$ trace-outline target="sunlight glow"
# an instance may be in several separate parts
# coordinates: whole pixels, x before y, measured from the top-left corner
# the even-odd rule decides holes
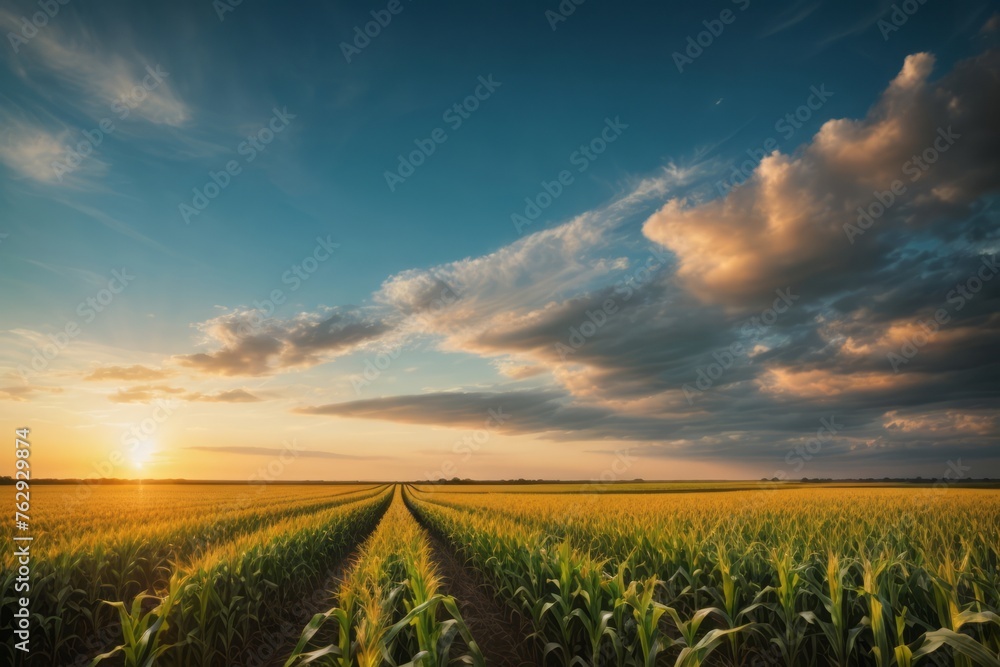
[[[131,460],[133,466],[137,469],[141,469],[150,464],[156,447],[156,443],[152,441],[144,441],[139,443],[132,453]]]

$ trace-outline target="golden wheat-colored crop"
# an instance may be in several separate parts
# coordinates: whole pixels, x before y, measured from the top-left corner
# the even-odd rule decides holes
[[[427,667],[444,667],[455,661],[484,665],[483,658],[462,617],[454,599],[439,592],[440,578],[433,560],[428,534],[416,521],[404,505],[398,490],[392,505],[373,534],[366,542],[357,561],[339,591],[338,606],[315,616],[303,631],[301,639],[285,666],[310,663],[338,667],[381,667],[388,660]],[[335,640],[324,644],[316,641],[316,635],[329,623],[335,626]],[[464,642],[464,653],[459,650],[459,638]]]
[[[341,505],[387,493],[385,486],[359,485],[348,487],[217,485],[131,485],[86,487],[86,501],[79,501],[80,486],[34,486],[31,590],[34,659],[63,665],[82,653],[93,655],[116,638],[118,614],[103,601],[131,603],[140,595],[161,595],[178,566],[221,546],[296,518],[308,520]],[[3,604],[15,598],[15,566],[12,548],[3,550]],[[16,657],[10,644],[4,645],[11,665]]]
[[[492,580],[501,597],[531,620],[549,658],[567,666],[581,659],[588,664],[717,664],[852,665],[904,666],[934,659],[961,667],[1000,665],[1000,636],[998,554],[1000,547],[1000,493],[989,490],[951,489],[795,489],[672,494],[480,494],[409,489],[407,499],[418,515],[442,533]]]

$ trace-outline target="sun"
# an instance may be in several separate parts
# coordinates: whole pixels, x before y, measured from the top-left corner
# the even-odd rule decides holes
[[[150,440],[139,442],[132,453],[131,458],[131,462],[134,468],[138,469],[142,469],[151,463],[156,447],[156,443]]]

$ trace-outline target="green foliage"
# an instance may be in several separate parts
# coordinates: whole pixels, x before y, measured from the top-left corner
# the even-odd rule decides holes
[[[557,494],[430,492],[408,487],[405,498],[416,515],[447,538],[476,567],[485,573],[500,597],[532,623],[537,644],[551,665],[745,665],[763,659],[765,664],[906,667],[913,665],[996,665],[1000,655],[998,567],[1000,543],[1000,497],[993,491],[953,490],[929,503],[914,503],[914,496],[928,491],[897,489],[840,489],[646,495],[610,494],[602,498]]]

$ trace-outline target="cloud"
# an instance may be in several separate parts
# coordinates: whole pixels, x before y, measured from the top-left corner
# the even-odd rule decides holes
[[[542,433],[552,431],[588,432],[599,428],[606,433],[596,437],[610,437],[611,433],[621,433],[616,424],[624,420],[605,409],[572,405],[564,394],[552,391],[535,390],[510,392],[443,392],[369,399],[299,408],[293,411],[299,414],[320,415],[385,420],[411,424],[444,425],[453,428],[481,429],[487,427],[502,433]]]
[[[117,160],[118,140],[108,141],[110,136],[129,140],[132,146],[148,153],[163,152],[163,139],[169,136],[173,159],[183,152],[218,150],[179,130],[190,127],[195,112],[179,95],[168,65],[148,59],[145,46],[137,46],[130,27],[115,19],[91,23],[70,7],[34,33],[29,43],[16,47],[3,59],[20,85],[19,96],[6,100],[0,118],[0,162],[31,185],[40,184],[68,193],[102,191],[100,180]],[[20,15],[0,8],[0,31],[9,36],[21,34]]]
[[[616,440],[634,442],[643,456],[748,462],[767,467],[810,438],[824,418],[850,421],[824,449],[824,464],[849,470],[890,461],[902,451],[914,460],[934,462],[934,435],[955,424],[949,452],[996,462],[994,422],[939,415],[978,415],[997,406],[995,344],[1000,338],[1000,280],[985,279],[989,258],[1000,245],[1000,222],[989,202],[1000,186],[1000,130],[990,118],[1000,99],[1000,58],[991,52],[960,63],[936,81],[930,54],[911,55],[863,119],[832,119],[791,155],[777,152],[765,158],[747,183],[719,199],[707,199],[704,186],[716,164],[669,168],[632,184],[613,201],[559,224],[539,229],[494,252],[388,276],[364,309],[345,308],[251,322],[256,314],[241,308],[198,325],[210,350],[176,358],[181,364],[218,375],[267,375],[321,364],[355,352],[426,341],[424,349],[485,359],[496,376],[459,389],[302,406],[296,414],[468,429],[482,429],[491,409],[511,415],[497,431],[555,441]],[[898,178],[906,190],[858,236],[844,232]],[[900,368],[892,368],[886,356],[918,340],[917,349]],[[938,152],[913,181],[906,170],[930,148]],[[926,324],[944,309],[947,321],[927,335]]]
[[[7,112],[0,112],[0,121],[4,126],[0,136],[0,161],[10,169],[24,177],[43,182],[57,182],[59,174],[53,167],[53,163],[64,158],[67,148],[68,133],[64,130],[51,131],[34,122],[20,119]],[[97,166],[102,164],[95,160],[91,166]]]
[[[988,34],[1000,30],[1000,13],[994,13],[983,25],[980,30],[980,34]]]
[[[340,310],[324,313],[305,313],[288,320],[266,318],[257,311],[242,309],[221,315],[198,325],[208,344],[218,346],[214,351],[176,356],[177,363],[207,374],[230,376],[244,375],[255,376],[313,366],[350,352],[367,343],[378,340],[393,328],[385,322],[366,317],[357,311]]]
[[[882,270],[905,239],[920,236],[947,241],[956,235],[955,222],[972,215],[981,196],[996,191],[1000,181],[1000,126],[991,120],[1000,104],[1000,53],[991,52],[962,63],[938,82],[929,81],[935,58],[923,53],[907,57],[902,70],[863,120],[837,119],[826,122],[810,143],[791,156],[776,152],[763,159],[748,182],[719,200],[693,205],[673,198],[644,224],[644,235],[674,252],[679,262],[678,275],[691,292],[706,302],[736,304],[760,299],[779,287],[791,285],[817,296],[864,285]],[[879,215],[858,234],[859,207],[879,211],[878,192],[896,200]],[[892,194],[892,184],[898,181],[906,192]]]
[[[109,396],[109,400],[116,403],[147,403],[157,398],[163,398],[185,393],[184,389],[162,385],[140,385],[119,390]]]
[[[82,21],[72,22],[72,32],[65,26],[72,21],[70,16],[61,16],[59,22],[54,21],[33,38],[29,48],[21,49],[14,70],[26,83],[50,94],[52,90],[63,91],[54,93],[60,106],[77,109],[98,121],[103,118],[117,118],[128,108],[128,115],[157,125],[180,126],[191,120],[192,112],[173,89],[168,72],[157,63],[151,62],[136,48],[130,45],[131,38],[126,27],[116,26],[115,51],[105,48],[110,42]],[[18,32],[18,16],[3,10],[0,14],[0,27]],[[46,86],[49,80],[55,80],[57,87]]]
[[[538,435],[552,441],[630,441],[639,444],[666,443],[675,456],[706,457],[732,455],[732,434],[747,431],[746,414],[732,415],[723,419],[705,412],[682,415],[625,412],[605,404],[583,401],[563,391],[552,389],[510,391],[456,391],[394,396],[302,407],[293,410],[295,414],[390,421],[401,423],[473,430],[486,429],[505,435]],[[755,435],[763,448],[772,448],[775,440],[799,435],[803,429],[816,429],[809,417],[783,414],[779,408],[768,413],[769,428]],[[748,449],[754,445],[748,438]]]
[[[31,399],[34,394],[41,393],[60,393],[64,390],[54,387],[43,387],[27,385],[16,385],[14,386],[0,387],[0,400],[10,400],[20,402],[25,402]]]
[[[884,429],[895,430],[906,433],[919,433],[933,437],[949,437],[959,434],[969,434],[988,435],[997,433],[998,414],[979,411],[946,410],[926,412],[912,412],[906,414],[894,409],[884,415]]]
[[[206,395],[202,394],[194,394],[186,400],[193,400],[209,402],[219,402],[236,403],[257,402],[263,400],[258,397],[243,389],[236,389],[234,390],[222,391],[215,394]]]
[[[331,459],[336,460],[380,460],[384,458],[379,456],[358,456],[318,450],[286,449],[245,446],[218,447],[214,446],[193,446],[184,449],[227,454],[257,456],[279,456],[299,458]]]
[[[9,167],[28,177],[45,181],[55,180],[56,175],[51,166],[54,161],[62,157],[64,150],[63,144],[54,136],[42,130],[23,128],[19,130],[9,129],[0,145],[0,159]]]
[[[505,326],[504,321],[537,308],[549,308],[554,294],[586,293],[589,288],[619,273],[628,265],[628,258],[602,256],[608,245],[624,241],[617,229],[648,211],[650,202],[707,176],[702,166],[682,166],[672,163],[649,178],[638,180],[609,204],[554,227],[537,231],[488,255],[460,260],[428,269],[407,270],[388,277],[372,296],[373,305],[364,309],[342,308],[301,314],[288,320],[266,317],[253,309],[239,308],[198,324],[205,345],[213,347],[210,351],[176,356],[176,363],[208,374],[260,376],[318,365],[364,348],[399,347],[416,338],[438,338],[442,350],[467,351],[483,331]],[[502,367],[523,378],[544,373],[546,369],[527,363],[502,361]]]
[[[512,379],[519,380],[537,376],[546,372],[547,370],[544,366],[527,363],[520,363],[507,359],[499,359],[494,361],[494,365],[499,373]]]
[[[181,388],[162,385],[140,385],[124,389],[120,389],[109,396],[109,400],[118,403],[148,403],[158,398],[170,398],[188,401],[235,403],[257,402],[262,399],[243,389],[221,391],[214,394],[206,394],[199,392],[189,392]]]
[[[835,372],[830,370],[816,369],[801,370],[787,367],[772,367],[759,376],[756,381],[762,392],[779,396],[784,395],[798,398],[818,399],[832,401],[846,394],[857,395],[886,393],[895,391],[918,382],[920,379],[911,374],[895,374],[887,367],[881,371],[855,372]]]
[[[149,381],[162,379],[168,377],[174,373],[166,370],[139,365],[129,366],[109,366],[99,367],[86,376],[83,380],[94,381],[114,380],[127,381]]]

